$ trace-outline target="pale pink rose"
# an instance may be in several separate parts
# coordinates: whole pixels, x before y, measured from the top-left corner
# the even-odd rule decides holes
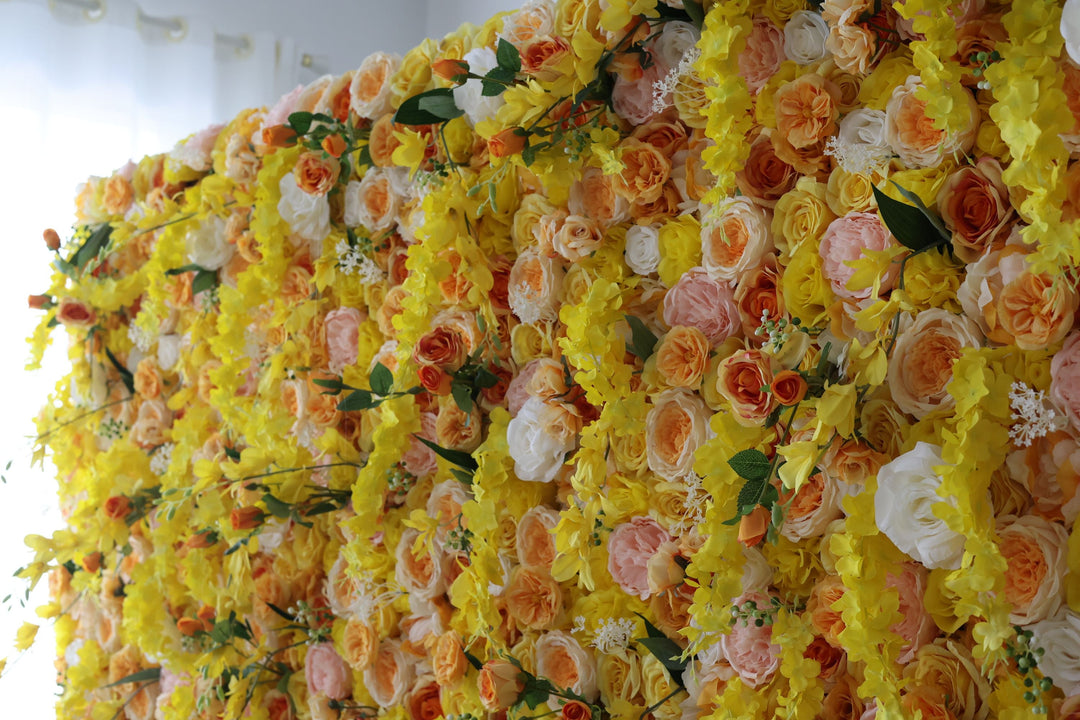
[[[170,153],[170,159],[174,160],[183,165],[199,172],[206,172],[211,168],[212,162],[211,153],[217,138],[224,126],[220,124],[214,124],[196,133],[184,141],[179,142]]]
[[[655,83],[664,79],[669,72],[669,68],[661,62],[655,62],[652,66],[645,70],[639,79],[632,81],[625,80],[622,76],[617,76],[612,93],[612,104],[617,114],[635,126],[643,124],[653,118],[657,113],[654,107],[653,88]],[[669,93],[665,98],[670,99]]]
[[[866,250],[879,251],[897,246],[896,241],[876,213],[854,212],[830,222],[821,241],[819,252],[823,260],[823,272],[829,280],[833,293],[839,297],[860,300],[870,297],[872,288],[868,287],[851,290],[846,285],[856,270],[846,263],[862,258]],[[899,274],[899,260],[890,265],[881,281],[880,291],[884,293],[892,289]]]
[[[904,563],[900,574],[888,574],[886,582],[887,586],[896,590],[899,597],[899,611],[904,618],[889,629],[904,639],[905,643],[898,660],[902,665],[910,662],[921,647],[931,641],[938,635],[938,628],[926,609],[923,600],[928,580],[928,572],[925,567],[914,563]]]
[[[712,413],[698,394],[684,389],[676,388],[659,393],[653,400],[653,405],[646,417],[646,452],[648,465],[651,470],[666,479],[673,480],[688,473],[692,469],[696,452],[711,436],[709,421]]]
[[[345,367],[353,365],[357,360],[359,348],[358,343],[358,331],[360,323],[365,319],[363,314],[356,308],[346,307],[340,307],[328,313],[324,322],[325,336],[329,359],[329,372],[340,375]]]
[[[747,40],[745,48],[738,58],[739,74],[745,81],[751,93],[756,94],[768,81],[786,58],[784,48],[784,33],[765,16],[754,17],[752,30]]]
[[[744,682],[752,688],[757,688],[771,680],[778,668],[780,647],[772,642],[772,626],[767,624],[758,627],[753,621],[745,622],[740,620],[734,624],[730,633],[721,637],[720,642],[723,653],[728,662]],[[750,593],[739,596],[732,603],[740,606],[751,600],[755,602],[759,608],[766,608],[770,606],[769,596],[761,593]]]
[[[528,362],[510,382],[506,392],[506,398],[510,416],[515,418],[525,403],[531,396],[528,390],[530,380],[540,366],[542,359],[535,359]]]
[[[305,663],[305,675],[308,687],[310,692],[321,692],[331,699],[341,700],[351,695],[351,670],[334,648],[333,643],[318,643],[309,647]]]
[[[410,437],[408,448],[402,457],[402,465],[409,473],[419,478],[423,478],[437,470],[437,456],[432,450],[414,437]],[[437,415],[432,412],[423,412],[420,417],[421,427],[420,436],[432,442],[436,442],[436,429]]]
[[[1051,374],[1050,397],[1059,408],[1064,411],[1073,429],[1080,430],[1080,332],[1074,332],[1067,336],[1061,349],[1054,356],[1051,363]]]
[[[289,115],[296,111],[297,105],[305,89],[304,85],[297,85],[292,91],[281,97],[275,105],[264,115],[262,128],[267,128],[279,125],[285,124],[288,120]]]
[[[616,527],[608,539],[608,550],[609,554],[608,569],[613,579],[627,594],[636,595],[643,600],[648,598],[650,593],[648,579],[648,562],[651,557],[664,543],[671,542],[672,538],[657,522],[648,517],[638,516]]]
[[[732,288],[728,283],[712,278],[703,267],[695,267],[684,273],[677,283],[665,295],[663,303],[663,321],[670,327],[681,325],[694,327],[703,332],[713,347],[741,331],[741,319]]]

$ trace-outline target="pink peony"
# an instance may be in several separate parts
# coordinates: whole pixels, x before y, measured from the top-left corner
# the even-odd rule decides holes
[[[654,55],[654,64],[645,70],[639,79],[632,81],[625,80],[621,75],[616,78],[612,94],[612,105],[618,115],[634,125],[642,125],[657,114],[654,105],[653,89],[655,84],[665,78],[670,70]]]
[[[766,624],[759,627],[751,620],[746,622],[739,620],[734,624],[730,633],[721,637],[720,644],[726,659],[744,682],[752,688],[756,688],[770,681],[778,668],[780,647],[772,642],[772,626]],[[765,608],[769,606],[769,598],[765,594],[756,592],[742,595],[732,602],[740,607],[750,600],[755,602],[758,608]]]
[[[745,48],[738,58],[739,73],[745,81],[751,93],[756,94],[768,81],[786,58],[784,47],[785,37],[783,31],[764,16],[757,16],[753,22],[753,27],[747,40]]]
[[[360,311],[355,308],[347,307],[340,307],[327,314],[324,325],[326,343],[329,356],[329,370],[335,374],[341,374],[344,368],[356,363],[358,355],[358,328],[364,318]]]
[[[305,676],[310,693],[316,693],[321,692],[331,699],[340,700],[348,697],[351,693],[351,671],[345,662],[336,651],[331,643],[319,643],[309,647],[305,663]]]
[[[1080,429],[1080,332],[1072,332],[1066,339],[1060,351],[1054,355],[1051,365],[1051,374],[1050,397],[1057,406],[1064,411],[1073,429]]]
[[[617,526],[608,539],[608,549],[609,553],[608,570],[615,582],[628,594],[636,595],[644,601],[650,594],[648,579],[648,561],[652,556],[664,543],[671,542],[672,538],[661,526],[649,517],[639,516]]]
[[[668,326],[684,325],[694,327],[703,332],[712,346],[717,345],[741,330],[741,319],[732,288],[729,284],[710,277],[703,267],[695,267],[686,272],[664,297],[663,306],[663,317]]]
[[[895,246],[896,242],[876,213],[853,212],[830,223],[820,244],[819,251],[824,261],[823,272],[830,282],[834,294],[839,297],[859,300],[869,298],[871,291],[870,287],[853,290],[846,288],[856,269],[847,264],[864,256],[866,250],[879,251]],[[891,290],[898,276],[899,262],[891,264],[881,281],[881,292]]]
[[[904,648],[898,660],[902,665],[913,660],[919,649],[937,636],[938,628],[924,606],[923,600],[928,580],[928,571],[923,567],[913,563],[905,563],[900,574],[891,574],[887,576],[887,586],[896,590],[899,596],[899,611],[904,618],[889,629],[905,640]]]

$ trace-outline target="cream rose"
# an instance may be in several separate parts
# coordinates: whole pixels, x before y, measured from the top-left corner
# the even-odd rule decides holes
[[[934,515],[933,508],[939,502],[956,502],[940,497],[936,491],[943,480],[933,468],[944,464],[940,447],[919,441],[913,449],[881,467],[878,473],[878,487],[875,497],[876,522],[879,528],[900,550],[930,569],[942,568],[955,569],[960,567],[964,546],[964,537],[948,527],[945,521]]]
[[[414,554],[413,547],[419,535],[419,531],[409,527],[403,533],[398,543],[395,554],[396,558],[395,577],[398,583],[411,595],[423,600],[429,600],[443,593],[445,586],[440,559],[436,555],[434,548],[426,550],[422,545],[418,554]]]
[[[320,242],[330,233],[330,206],[326,195],[314,195],[304,192],[298,185],[293,173],[283,175],[278,185],[281,195],[277,208],[280,216],[289,226],[292,231],[304,239]]]
[[[402,60],[399,56],[382,52],[375,52],[364,59],[353,75],[349,89],[351,100],[351,109],[360,117],[373,119],[391,111],[391,86],[390,79],[400,66]]]
[[[1070,59],[1080,66],[1080,0],[1066,0],[1063,9],[1059,28],[1061,34],[1065,41],[1065,49]]]
[[[595,701],[598,695],[596,665],[591,653],[585,650],[573,636],[563,631],[550,631],[540,636],[534,647],[536,662],[536,674],[552,681],[557,687],[570,689],[590,702]]]
[[[507,426],[507,440],[510,454],[515,462],[515,473],[519,479],[531,482],[551,482],[564,464],[566,454],[573,450],[576,445],[579,420],[567,407],[559,403],[550,403],[538,398],[530,397]]]
[[[378,705],[385,708],[399,704],[407,689],[411,686],[414,676],[415,662],[407,658],[399,640],[385,639],[379,646],[374,663],[364,671],[364,686]]]
[[[904,84],[895,88],[887,104],[885,130],[888,143],[907,166],[915,168],[926,167],[937,167],[945,157],[957,151],[968,152],[973,145],[978,124],[979,112],[973,96],[967,92],[969,123],[956,135],[949,135],[935,127],[933,122],[926,114],[926,102],[917,98],[916,93],[922,87],[919,76],[910,76]]]
[[[725,200],[710,213],[701,227],[702,264],[710,276],[733,284],[750,269],[758,266],[764,258],[773,248],[769,219],[765,211],[744,196]]]
[[[633,225],[626,232],[624,259],[631,270],[642,276],[650,276],[657,272],[661,258],[659,247],[659,237],[658,226]]]
[[[535,323],[541,321],[553,321],[557,319],[560,299],[560,292],[565,275],[563,267],[557,259],[546,256],[534,248],[530,248],[518,256],[510,273],[508,285],[508,302],[513,313],[523,323]]]
[[[1033,634],[1034,646],[1043,648],[1044,654],[1039,660],[1039,669],[1047,676],[1053,678],[1054,685],[1062,690],[1067,696],[1080,694],[1080,615],[1068,609],[1063,609],[1053,618],[1032,624],[1029,628]]]
[[[672,68],[677,67],[688,51],[695,47],[700,37],[700,33],[693,24],[681,21],[670,21],[664,23],[660,34],[653,43],[652,51],[665,67]]]
[[[190,262],[208,270],[218,270],[228,263],[235,253],[235,248],[226,240],[225,223],[220,217],[210,215],[185,235],[185,245]]]
[[[384,231],[395,224],[400,206],[403,199],[396,188],[394,169],[370,168],[360,182],[353,181],[349,182],[344,193],[345,199],[344,221],[347,226],[352,227],[363,226],[372,231]]]
[[[792,15],[784,26],[784,50],[786,57],[800,65],[808,65],[823,59],[827,52],[825,44],[829,33],[828,25],[819,13],[805,10],[798,10]]]
[[[653,405],[646,417],[646,449],[649,468],[666,479],[676,479],[692,470],[695,451],[708,440],[711,435],[709,424],[711,413],[698,395],[687,390],[673,389],[661,393],[653,399]]]
[[[1017,518],[1007,516],[997,519],[998,546],[1008,565],[1005,575],[1005,598],[1012,604],[1011,623],[1025,625],[1045,620],[1057,614],[1065,599],[1065,576],[1068,570],[1067,555],[1068,533],[1063,525],[1035,515],[1027,515]]]
[[[485,97],[482,93],[482,81],[475,79],[470,79],[465,83],[453,89],[453,98],[456,105],[463,110],[471,127],[482,121],[494,117],[505,102],[503,94]],[[492,48],[480,47],[467,52],[463,59],[469,66],[471,73],[482,76],[497,66],[496,53]]]

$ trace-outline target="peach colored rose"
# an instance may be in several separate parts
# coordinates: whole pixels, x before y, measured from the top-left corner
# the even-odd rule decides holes
[[[974,262],[990,248],[1001,249],[1004,245],[1014,212],[1009,202],[1008,190],[1001,178],[1002,170],[1000,163],[995,158],[983,157],[978,160],[975,166],[963,166],[949,176],[938,192],[937,203],[943,220],[952,234],[953,248],[959,258],[968,264]]]
[[[381,52],[377,52],[366,57],[354,74],[349,87],[352,111],[362,118],[375,118],[391,111],[391,101],[390,80],[401,64],[401,60],[398,56]]]
[[[720,362],[716,384],[717,391],[730,402],[738,423],[748,427],[761,426],[775,406],[776,400],[768,391],[774,375],[773,361],[758,349],[738,351]]]
[[[124,215],[134,200],[134,190],[129,180],[121,175],[113,175],[106,182],[102,200],[102,204],[106,212],[111,215]]]
[[[739,74],[746,82],[748,88],[752,94],[757,94],[779,68],[785,59],[783,31],[764,16],[756,16],[750,34],[746,40],[746,45],[738,60]]]
[[[510,614],[520,627],[535,630],[543,629],[551,626],[562,610],[562,593],[558,583],[545,571],[518,566],[511,574],[510,579],[503,594]]]
[[[751,688],[757,688],[769,682],[778,669],[780,647],[772,642],[772,625],[756,626],[753,622],[737,621],[729,634],[721,636],[720,643],[724,656],[742,680]],[[770,606],[769,598],[764,593],[751,593],[742,595],[732,601],[734,605],[742,605],[749,601],[754,601],[760,609]]]
[[[435,678],[439,685],[448,686],[455,684],[465,675],[468,665],[460,635],[455,631],[451,630],[440,635],[433,646],[432,653],[432,665]]]
[[[500,660],[494,660],[486,662],[478,673],[477,680],[480,700],[484,707],[491,712],[497,712],[505,710],[516,702],[523,688],[523,684],[519,678],[520,672],[516,666],[509,662]]]
[[[398,583],[411,595],[421,599],[429,600],[443,593],[445,586],[440,563],[434,548],[428,550],[421,546],[418,555],[414,553],[413,546],[420,532],[408,527],[402,535],[395,552],[396,559],[395,574]]]
[[[402,457],[402,465],[409,473],[419,478],[432,474],[437,468],[437,457],[433,451],[414,437],[410,437],[409,447]],[[436,441],[436,433],[437,415],[432,412],[423,412],[420,417],[421,427],[419,435],[432,442]]]
[[[673,121],[668,115],[664,115],[634,129],[632,136],[657,148],[667,157],[673,159],[676,154],[686,149],[689,141],[687,128],[679,121]]]
[[[672,387],[694,388],[699,384],[704,373],[709,358],[710,344],[703,332],[695,327],[676,325],[661,338],[654,351],[656,369],[665,384]]]
[[[631,137],[623,140],[619,146],[623,168],[621,172],[614,176],[614,189],[621,196],[632,202],[650,202],[659,198],[672,170],[670,160],[654,146]]]
[[[741,277],[734,293],[734,299],[739,310],[743,333],[750,341],[758,345],[764,342],[765,336],[756,334],[761,325],[762,315],[767,311],[769,319],[787,318],[782,294],[779,290],[780,275],[775,254],[770,253],[763,260],[762,264],[757,268],[748,272]]]
[[[696,450],[708,440],[710,433],[708,422],[711,414],[701,398],[692,392],[681,389],[672,389],[661,393],[653,399],[653,405],[646,417],[646,450],[649,468],[665,479],[676,479],[691,470]]]
[[[574,55],[570,43],[563,37],[546,35],[533,38],[524,48],[521,54],[522,71],[534,77],[541,82],[552,82],[572,71]]]
[[[832,56],[838,67],[844,71],[858,75],[865,75],[869,72],[877,50],[877,38],[873,32],[857,22],[863,11],[854,7],[845,10],[835,22],[830,22],[830,31],[825,43],[825,48]]]
[[[309,646],[305,661],[305,678],[310,692],[320,692],[332,699],[341,700],[351,695],[352,689],[351,673],[348,666],[336,651],[332,643],[324,642]]]
[[[998,344],[1012,344],[1012,337],[1002,326],[997,301],[1006,282],[1018,276],[1023,269],[1025,252],[1023,248],[1012,243],[1000,251],[990,251],[966,267],[965,277],[956,295],[966,315],[976,322],[989,341]]]
[[[571,188],[568,207],[572,215],[582,216],[597,222],[602,229],[624,221],[629,217],[629,204],[626,198],[615,192],[613,177],[605,174],[599,167],[587,167]]]
[[[694,327],[702,332],[712,347],[737,334],[742,323],[731,286],[713,278],[700,266],[686,271],[663,298],[663,317],[666,324],[671,327],[678,325]]]
[[[550,631],[541,635],[535,644],[536,674],[549,679],[558,687],[567,688],[591,702],[596,700],[598,693],[596,674],[596,665],[591,653],[583,648],[580,644],[570,633],[563,631]]]
[[[1074,325],[1076,312],[1080,304],[1080,295],[1067,283],[1044,274],[1036,274],[1026,270],[1003,287],[997,301],[997,315],[1003,330],[1011,335],[1016,345],[1022,350],[1042,350],[1061,341],[1070,331]]]
[[[841,611],[833,609],[833,605],[847,592],[840,577],[836,575],[826,575],[814,585],[807,603],[806,611],[815,630],[819,634],[833,647],[843,648],[838,635],[847,627],[843,620]]]
[[[360,323],[365,319],[359,310],[349,307],[340,307],[329,312],[325,318],[324,325],[330,372],[336,375],[341,374],[345,367],[350,366],[356,363],[359,350],[358,341],[358,332]]]
[[[712,277],[732,283],[740,280],[748,270],[760,265],[767,253],[774,249],[767,213],[745,196],[725,200],[707,216],[701,227],[702,264]]]
[[[649,597],[650,591],[648,580],[648,561],[661,546],[672,541],[671,537],[654,519],[638,516],[617,526],[608,538],[608,570],[615,582],[627,593],[645,599]]]
[[[603,238],[603,231],[597,222],[582,216],[571,215],[566,217],[559,230],[552,239],[552,247],[558,254],[571,263],[582,260],[599,248]]]
[[[317,196],[325,196],[336,183],[340,172],[340,165],[335,159],[322,157],[322,153],[310,152],[305,152],[298,159],[294,171],[297,186],[307,194]]]
[[[815,145],[836,132],[839,112],[836,102],[837,89],[822,76],[811,73],[802,76],[780,87],[775,93],[774,100],[778,135],[786,138],[793,148],[800,149]]]
[[[887,380],[894,401],[904,411],[920,419],[936,409],[948,409],[954,406],[956,400],[947,393],[947,385],[951,381],[953,364],[965,347],[979,348],[982,344],[982,335],[975,323],[963,315],[954,315],[946,310],[931,308],[920,313],[909,328],[902,328],[889,359]]]
[[[847,285],[856,270],[846,263],[865,257],[865,251],[881,251],[898,246],[897,242],[876,213],[853,212],[830,223],[821,241],[819,252],[824,261],[822,271],[829,280],[832,290],[838,297],[860,300],[868,298],[873,288],[848,289]],[[899,275],[899,261],[892,263],[881,280],[880,291],[884,293],[892,289]]]
[[[1068,566],[1066,561],[1068,533],[1063,525],[1031,514],[1017,518],[1008,515],[997,520],[998,546],[1008,565],[1005,575],[1004,596],[1012,606],[1009,622],[1020,625],[1026,625],[1044,620],[1056,614],[1065,600],[1065,576]]]
[[[134,376],[134,385],[136,393],[146,399],[153,399],[159,397],[162,391],[162,379],[158,370],[156,358],[144,358],[138,362]]]
[[[565,272],[559,261],[530,248],[519,255],[510,273],[508,288],[508,299],[510,307],[516,317],[523,323],[535,323],[542,320],[557,320],[560,294]]]
[[[768,132],[762,132],[753,142],[744,166],[736,175],[736,182],[742,193],[764,207],[769,208],[775,207],[778,200],[789,190],[795,186],[799,176],[791,165],[778,158],[770,136]]]
[[[130,436],[131,441],[143,449],[148,449],[163,444],[166,440],[166,433],[171,426],[173,415],[162,398],[146,399],[139,405],[137,417],[131,429]]]
[[[440,698],[440,684],[429,675],[417,679],[412,689],[405,699],[405,705],[408,710],[410,720],[434,720],[443,717],[443,710]]]
[[[887,104],[885,130],[887,142],[908,167],[937,167],[943,158],[957,151],[968,152],[974,144],[979,114],[974,98],[967,92],[969,122],[956,136],[950,136],[935,127],[933,122],[926,114],[926,101],[917,98],[916,93],[921,86],[920,76],[910,76],[904,84],[895,88]]]
[[[1063,410],[1073,428],[1080,430],[1080,332],[1075,332],[1067,337],[1061,349],[1054,356],[1051,362],[1051,376],[1050,395],[1057,407]]]
[[[784,488],[780,495],[782,502],[788,503],[781,532],[788,539],[796,542],[807,538],[818,537],[825,533],[828,524],[842,516],[841,502],[844,494],[837,480],[823,473],[814,473],[802,486],[796,494]]]
[[[946,709],[953,720],[985,720],[989,709],[986,705],[991,691],[990,685],[983,676],[968,650],[958,643],[950,639],[938,638],[933,643],[925,645],[917,652],[914,660],[904,667],[904,678],[910,682],[909,687],[918,691],[922,696]]]
[[[515,542],[516,553],[519,563],[526,568],[534,568],[549,571],[556,555],[554,529],[559,520],[559,514],[550,508],[542,505],[533,507],[525,513],[517,523]]]
[[[398,185],[400,178],[397,170],[376,167],[368,170],[361,181],[348,182],[345,192],[344,223],[351,227],[363,226],[374,233],[388,230],[394,226],[404,199]]]
[[[652,66],[641,71],[639,66],[635,69],[641,74],[632,78],[621,73],[616,77],[612,93],[612,106],[616,113],[634,126],[646,123],[655,117],[653,90],[655,83],[663,80],[670,70],[663,62],[655,62]],[[613,65],[617,65],[621,58],[627,58],[628,54],[617,55]],[[638,64],[639,55],[631,55],[631,62]],[[670,92],[664,98],[670,100]]]
[[[364,672],[364,686],[378,705],[388,707],[398,704],[402,699],[408,686],[412,683],[414,676],[415,661],[408,658],[402,648],[401,641],[386,639],[381,642],[374,662]]]
[[[380,167],[390,167],[394,165],[392,155],[395,149],[402,143],[395,135],[395,131],[404,129],[403,127],[394,125],[391,112],[379,117],[373,124],[370,132],[368,148],[375,166]]]
[[[378,636],[372,626],[358,618],[352,617],[346,622],[342,638],[342,647],[344,651],[344,659],[354,670],[363,671],[369,668],[374,661],[378,644]]]
[[[899,610],[903,619],[889,628],[906,641],[897,662],[904,664],[910,662],[921,647],[938,635],[938,628],[924,606],[923,600],[928,580],[928,572],[926,568],[914,563],[904,563],[899,574],[889,573],[886,579],[887,587],[895,589],[899,596]]]

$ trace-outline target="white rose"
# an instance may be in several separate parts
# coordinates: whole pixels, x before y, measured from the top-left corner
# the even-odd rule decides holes
[[[186,234],[185,242],[189,261],[203,268],[214,271],[218,270],[229,262],[235,253],[235,247],[225,239],[225,223],[222,218],[215,216],[209,216]]]
[[[507,428],[507,438],[510,454],[515,462],[515,474],[522,480],[532,482],[551,482],[563,466],[566,453],[574,449],[576,442],[576,432],[570,433],[562,421],[565,411],[561,406],[547,403],[543,399],[530,397],[522,407],[517,416],[510,421]]]
[[[934,467],[944,464],[940,447],[919,441],[913,449],[881,467],[878,473],[878,487],[875,497],[875,513],[878,527],[899,549],[928,568],[959,569],[965,544],[963,536],[950,529],[945,522],[934,514],[933,507],[940,502],[950,502],[936,493],[943,479],[934,471]]]
[[[700,37],[700,33],[692,23],[680,21],[664,22],[663,29],[655,41],[652,50],[654,54],[660,58],[661,64],[669,68],[676,68],[687,52],[695,47]]]
[[[361,185],[359,181],[354,180],[350,180],[347,184],[343,192],[344,202],[344,208],[343,219],[346,226],[352,228],[358,227],[362,224],[360,219],[361,209]]]
[[[569,689],[582,696],[589,702],[595,701],[598,696],[596,665],[592,655],[584,649],[577,640],[565,631],[552,631],[544,634],[535,642],[536,669],[537,675],[549,678],[572,678],[576,676],[576,681],[571,684]],[[573,670],[566,667],[567,663],[574,665]]]
[[[1080,64],[1080,0],[1066,0],[1063,9],[1060,24],[1060,32],[1065,41],[1065,49],[1070,59],[1075,63]]]
[[[1067,696],[1080,694],[1080,615],[1065,608],[1053,618],[1032,624],[1029,628],[1033,634],[1033,645],[1043,648],[1044,654],[1039,660],[1039,669],[1048,677],[1052,678],[1055,686],[1059,687]]]
[[[794,13],[784,27],[784,49],[787,57],[800,65],[807,65],[821,60],[826,54],[825,43],[829,33],[828,25],[819,13],[803,10]]]
[[[875,148],[887,148],[888,144],[885,137],[885,126],[886,116],[883,111],[866,108],[858,108],[845,116],[839,124],[838,135],[841,142],[847,145],[866,145]]]
[[[165,370],[171,370],[179,360],[181,344],[181,337],[176,334],[165,334],[158,337],[158,346],[157,357],[159,366]]]
[[[661,258],[658,243],[658,228],[654,226],[633,225],[627,231],[624,255],[627,265],[636,273],[643,276],[651,275],[657,272]]]
[[[329,201],[325,195],[320,196],[308,194],[298,187],[293,173],[288,173],[281,178],[279,185],[281,196],[277,208],[280,216],[289,226],[293,232],[305,239],[320,242],[330,233],[330,214]]]
[[[453,98],[456,105],[463,110],[471,127],[486,119],[493,118],[505,101],[501,95],[489,97],[482,96],[482,81],[475,79],[470,79],[464,84],[453,89]],[[465,54],[463,60],[469,64],[470,72],[481,76],[497,66],[496,53],[492,48],[483,47],[474,49]]]

